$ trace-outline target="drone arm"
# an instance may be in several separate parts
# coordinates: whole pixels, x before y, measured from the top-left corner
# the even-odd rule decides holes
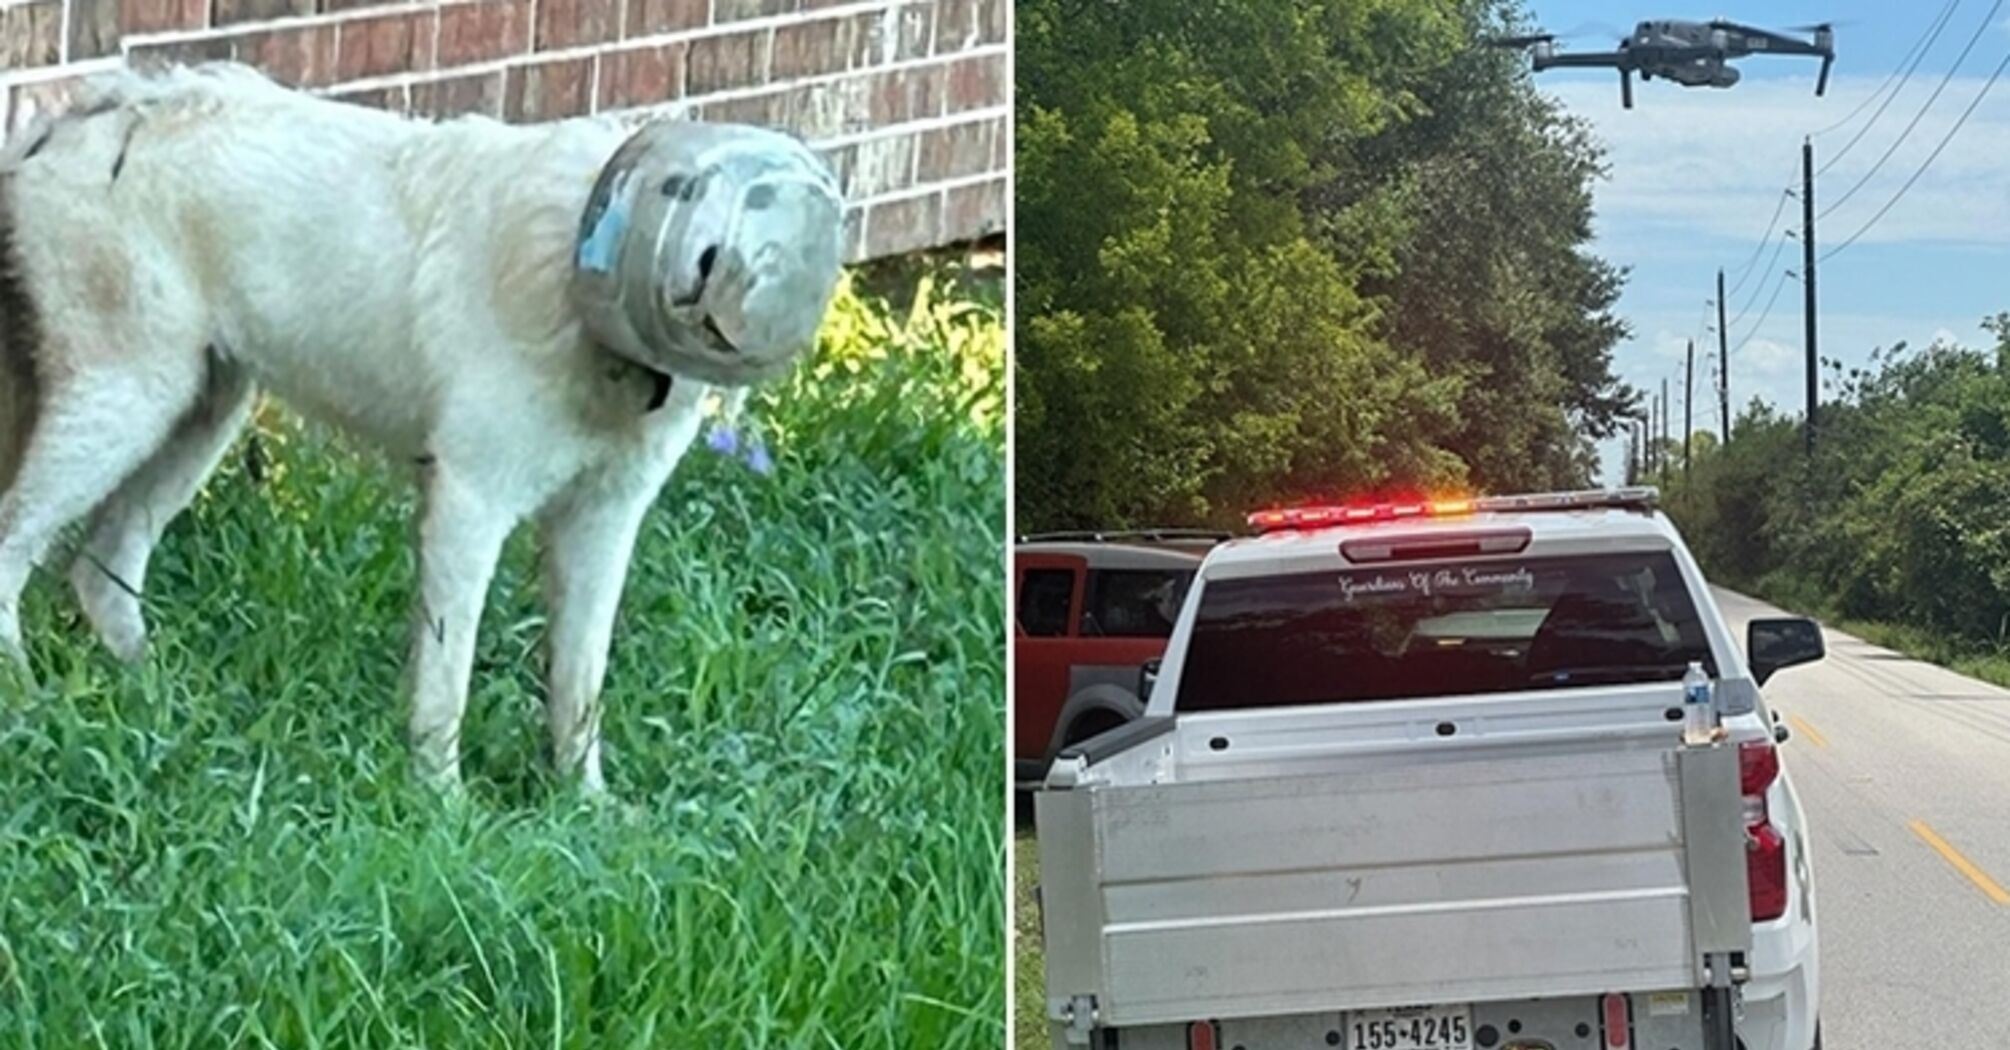
[[[1537,58],[1537,69],[1562,67],[1591,68],[1606,67],[1628,69],[1631,64],[1631,56],[1622,51],[1589,53],[1559,53]]]
[[[1749,53],[1758,53],[1782,55],[1816,55],[1827,56],[1830,52],[1818,46],[1788,37],[1779,37],[1766,35],[1767,44],[1763,47],[1748,47]]]

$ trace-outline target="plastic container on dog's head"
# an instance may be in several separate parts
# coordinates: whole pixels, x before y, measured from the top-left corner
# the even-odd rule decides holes
[[[725,386],[745,386],[786,373],[810,346],[841,274],[843,204],[836,178],[822,159],[795,138],[752,126],[657,120],[636,131],[603,167],[580,223],[570,290],[588,334],[615,353],[664,374]]]

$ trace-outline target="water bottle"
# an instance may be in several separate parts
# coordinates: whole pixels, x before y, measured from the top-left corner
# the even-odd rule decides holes
[[[1684,700],[1683,705],[1684,719],[1683,740],[1686,745],[1705,745],[1711,742],[1714,728],[1712,705],[1712,683],[1699,661],[1691,661],[1682,680]]]

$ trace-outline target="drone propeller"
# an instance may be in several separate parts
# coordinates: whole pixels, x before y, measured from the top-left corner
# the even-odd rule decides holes
[[[1608,36],[1624,39],[1627,33],[1603,22],[1585,22],[1561,32],[1543,32],[1487,38],[1485,42],[1493,46],[1516,48],[1542,44],[1573,40],[1594,36]]]
[[[1523,48],[1538,44],[1553,42],[1557,38],[1555,34],[1545,33],[1523,35],[1485,38],[1482,42],[1489,46],[1504,48]]]

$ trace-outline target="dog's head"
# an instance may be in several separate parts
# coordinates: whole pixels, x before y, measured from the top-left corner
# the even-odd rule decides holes
[[[571,292],[588,332],[609,349],[656,371],[725,386],[743,386],[785,373],[810,345],[838,281],[842,252],[842,201],[835,177],[823,160],[794,138],[755,127],[660,120],[644,126],[624,143],[601,172],[581,220]]]

